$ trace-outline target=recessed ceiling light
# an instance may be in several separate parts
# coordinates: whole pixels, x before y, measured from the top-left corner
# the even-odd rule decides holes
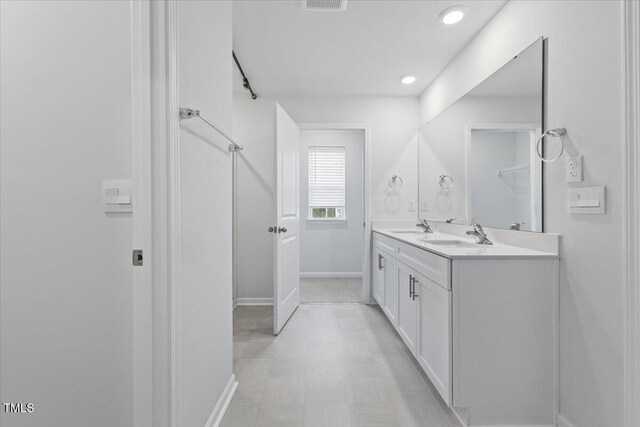
[[[464,16],[464,12],[462,8],[458,6],[454,6],[446,9],[439,15],[439,21],[446,25],[450,25],[455,24],[461,21]]]
[[[408,85],[413,83],[416,81],[416,77],[411,75],[407,75],[400,78],[400,79],[403,84]]]

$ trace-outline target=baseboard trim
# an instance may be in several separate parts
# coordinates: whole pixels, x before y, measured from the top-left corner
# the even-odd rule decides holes
[[[461,427],[465,427],[468,426],[466,408],[459,408],[453,407],[453,413],[455,417],[460,424]],[[498,425],[488,424],[489,425],[482,424],[477,427],[556,427],[555,424],[532,425],[526,424],[502,424]],[[577,427],[568,421],[565,417],[560,414],[558,417],[557,427]],[[565,420],[566,424],[562,424],[560,421],[561,416]]]
[[[310,273],[300,273],[300,278],[363,278],[363,272],[312,272]]]
[[[557,423],[558,427],[576,427],[576,425],[570,421],[567,417],[562,414],[559,414],[557,418]]]
[[[218,427],[222,422],[224,416],[237,388],[238,384],[236,381],[234,373],[232,374],[224,390],[222,395],[218,401],[204,427]]]
[[[237,306],[258,305],[273,305],[273,298],[237,298],[236,302]]]

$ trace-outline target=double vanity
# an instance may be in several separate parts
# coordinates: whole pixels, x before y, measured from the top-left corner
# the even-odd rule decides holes
[[[374,226],[372,240],[372,296],[382,309],[445,402],[453,409],[463,425],[518,425],[539,426],[554,425],[557,412],[558,249],[545,251],[494,241],[481,244],[482,238],[466,236],[477,232],[462,225],[442,224],[434,233],[418,228],[394,229]],[[536,234],[496,230],[498,237],[510,233],[522,236]]]
[[[563,147],[558,141],[542,143],[544,41],[538,39],[477,86],[419,128],[418,135],[417,204],[412,193],[402,193],[402,179],[395,175],[390,176],[386,204],[400,206],[408,201],[408,215],[415,214],[415,222],[374,221],[372,228],[371,290],[372,295],[443,399],[464,426],[555,426],[558,409],[558,287],[559,276],[558,236],[543,232],[543,156],[559,156]]]

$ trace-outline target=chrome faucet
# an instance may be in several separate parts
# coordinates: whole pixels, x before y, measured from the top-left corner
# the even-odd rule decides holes
[[[423,229],[425,233],[433,233],[433,231],[428,223],[426,219],[422,219],[415,225]]]
[[[481,225],[476,223],[477,224],[473,224],[473,230],[469,230],[465,233],[468,235],[474,236],[475,239],[477,244],[482,244],[491,245],[493,244],[488,238]]]
[[[512,223],[509,228],[510,230],[519,231],[521,230],[521,227],[522,223]]]

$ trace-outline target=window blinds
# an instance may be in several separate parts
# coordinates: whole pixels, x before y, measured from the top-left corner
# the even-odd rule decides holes
[[[309,146],[309,207],[341,207],[345,206],[345,148],[336,146]]]

